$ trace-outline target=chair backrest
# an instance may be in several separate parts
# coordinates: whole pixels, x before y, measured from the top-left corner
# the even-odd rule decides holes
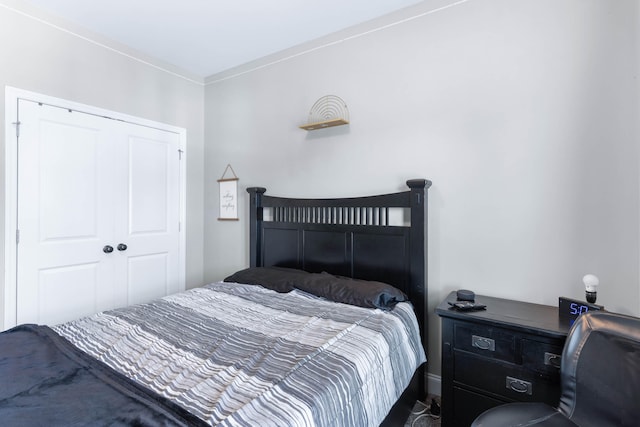
[[[640,426],[640,319],[623,315],[605,312],[594,312],[582,315],[577,319],[570,332],[564,348],[561,369],[561,381],[562,393],[558,409],[579,426]]]

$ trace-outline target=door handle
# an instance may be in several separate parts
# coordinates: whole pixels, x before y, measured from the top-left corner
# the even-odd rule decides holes
[[[125,244],[122,243],[118,244],[117,248],[119,251],[123,251],[127,250],[128,246]]]
[[[112,246],[108,245],[107,245],[103,247],[103,252],[108,254],[109,253],[113,252],[114,248]]]

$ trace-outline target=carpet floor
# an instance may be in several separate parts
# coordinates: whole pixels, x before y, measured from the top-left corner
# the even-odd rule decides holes
[[[440,397],[438,396],[429,395],[424,402],[417,401],[410,416],[403,427],[440,427],[441,424],[439,416],[433,416],[430,411],[432,399],[435,399],[438,405],[440,405]]]

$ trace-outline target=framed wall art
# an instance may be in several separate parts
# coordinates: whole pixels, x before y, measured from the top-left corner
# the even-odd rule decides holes
[[[218,220],[225,220],[238,221],[238,205],[237,201],[238,197],[238,182],[239,180],[230,164],[228,164],[222,176],[218,181],[219,187],[219,205],[220,207]],[[226,176],[229,171],[233,177],[227,178]]]

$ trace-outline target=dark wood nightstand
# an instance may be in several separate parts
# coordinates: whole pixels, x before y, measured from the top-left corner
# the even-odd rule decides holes
[[[522,401],[540,401],[556,406],[560,397],[559,376],[560,361],[564,343],[570,327],[569,321],[559,317],[557,307],[529,303],[477,295],[475,302],[487,305],[484,311],[456,311],[447,303],[456,301],[456,292],[452,292],[435,310],[442,319],[442,425],[446,427],[456,426],[468,427],[477,415],[490,408],[507,402]]]

